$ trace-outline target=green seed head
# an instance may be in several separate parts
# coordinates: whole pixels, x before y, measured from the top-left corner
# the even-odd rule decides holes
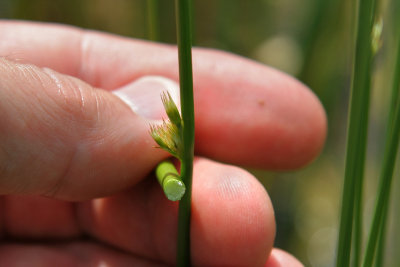
[[[169,122],[164,121],[162,125],[152,126],[150,126],[150,134],[156,142],[160,147],[161,148],[167,151],[177,158],[180,158],[182,144],[179,136],[179,132],[176,126]]]
[[[163,92],[162,96],[161,97],[164,107],[168,117],[172,123],[173,124],[177,126],[179,129],[181,126],[182,120],[178,109],[171,96],[168,92]]]
[[[164,92],[161,97],[167,114],[169,119],[168,121],[163,121],[162,125],[150,125],[150,133],[153,138],[160,147],[179,159],[182,159],[183,148],[182,127],[182,120],[179,112],[169,93]]]

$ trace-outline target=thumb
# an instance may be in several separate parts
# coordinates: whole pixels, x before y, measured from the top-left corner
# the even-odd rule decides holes
[[[132,83],[113,94],[93,87],[75,78],[57,73],[49,69],[43,69],[30,65],[20,64],[0,59],[0,194],[24,194],[41,195],[70,200],[79,200],[107,195],[123,189],[136,183],[150,172],[157,162],[167,155],[163,151],[154,148],[155,144],[149,134],[149,122],[160,118],[162,109],[160,100],[158,105],[154,103],[154,99],[160,99],[160,92],[166,85],[162,79],[148,78]]]

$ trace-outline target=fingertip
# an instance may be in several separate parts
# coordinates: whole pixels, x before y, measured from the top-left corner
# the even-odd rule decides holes
[[[218,163],[203,159],[195,160],[192,211],[192,259],[195,265],[200,266],[259,266],[265,263],[266,259],[265,252],[272,249],[275,232],[274,212],[269,198],[263,186],[250,174],[239,168]]]
[[[273,248],[269,257],[265,265],[265,267],[304,267],[304,265],[292,255],[282,250],[277,248]]]
[[[327,124],[326,115],[322,105],[314,93],[302,83],[286,74],[267,66],[230,54],[208,50],[204,51],[197,50],[198,72],[205,72],[197,75],[195,97],[196,95],[196,149],[199,154],[234,164],[271,169],[294,169],[304,166],[314,159],[321,151],[325,141]]]

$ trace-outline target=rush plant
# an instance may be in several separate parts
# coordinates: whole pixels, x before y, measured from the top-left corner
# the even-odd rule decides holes
[[[191,20],[191,0],[175,0],[176,14],[176,26],[178,50],[179,68],[180,94],[181,111],[180,113],[169,94],[163,94],[162,99],[169,120],[158,126],[152,126],[150,130],[152,136],[159,146],[181,161],[180,174],[176,171],[173,164],[169,162],[163,162],[157,167],[156,172],[159,181],[168,199],[173,200],[179,200],[178,228],[177,245],[177,256],[176,258],[177,266],[190,266],[190,235],[191,201],[192,181],[194,150],[194,109],[193,92],[192,57],[191,51],[192,45]]]
[[[339,234],[336,266],[341,267],[353,266],[376,267],[383,266],[383,250],[385,238],[385,227],[387,222],[390,191],[399,142],[400,130],[400,101],[399,96],[400,74],[400,41],[397,29],[396,45],[397,49],[392,81],[392,99],[390,107],[384,154],[373,218],[364,254],[362,254],[362,223],[363,219],[362,212],[362,199],[364,168],[367,140],[369,104],[370,100],[371,77],[373,57],[379,47],[382,24],[376,18],[375,10],[376,0],[358,0],[357,5],[357,15],[355,48],[349,114],[345,173]],[[395,29],[399,28],[400,24],[396,22]],[[400,7],[397,0],[394,7]]]

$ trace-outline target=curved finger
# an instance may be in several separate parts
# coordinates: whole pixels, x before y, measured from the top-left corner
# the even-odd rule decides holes
[[[75,78],[61,74],[49,69],[41,69],[32,65],[22,64],[0,59],[0,194],[22,194],[41,195],[71,200],[85,199],[107,195],[124,189],[136,183],[148,174],[161,159],[167,156],[163,151],[154,148],[155,144],[149,134],[149,121],[133,113],[119,98],[108,92],[97,89]]]
[[[271,169],[290,169],[297,168],[306,164],[316,157],[321,150],[326,136],[326,117],[321,104],[312,92],[298,81],[280,72],[249,60],[222,52],[204,49],[193,49],[196,127],[196,153],[231,163]],[[64,26],[28,23],[1,22],[0,33],[3,40],[0,46],[0,54],[48,67],[80,78],[95,86],[110,90],[118,89],[145,75],[160,75],[178,81],[177,52],[175,47],[113,36],[96,32],[84,31]]]

